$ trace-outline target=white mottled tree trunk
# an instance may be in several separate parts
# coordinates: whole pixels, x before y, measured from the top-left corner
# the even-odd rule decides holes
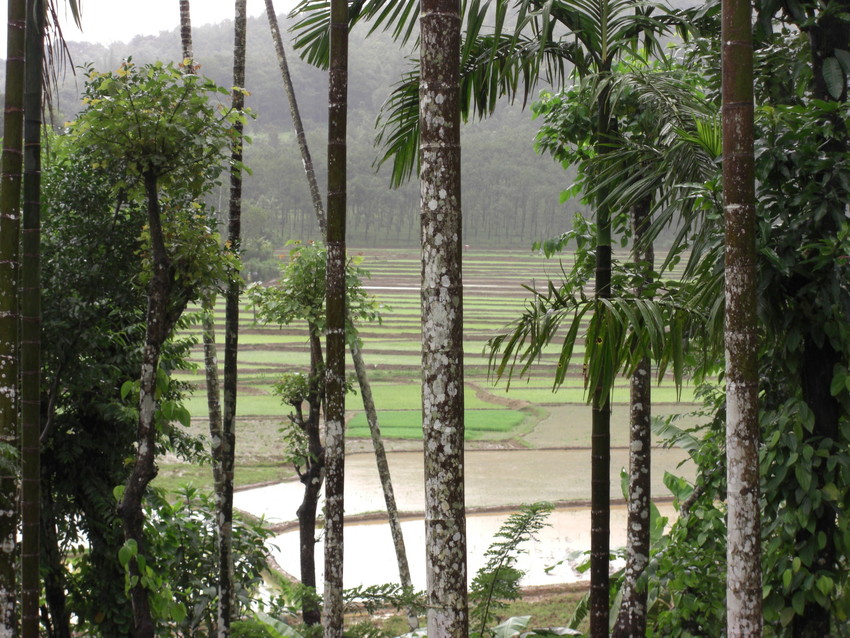
[[[425,485],[426,567],[428,605],[427,624],[429,636],[466,636],[468,632],[466,539],[464,488],[464,395],[462,321],[462,263],[461,168],[459,118],[459,53],[460,31],[459,4],[454,0],[424,0],[421,4],[420,143],[421,244],[422,248],[422,384]]]
[[[647,591],[640,579],[649,561],[651,527],[651,465],[652,371],[650,359],[645,356],[630,377],[629,470],[627,532],[627,557],[619,612],[612,634],[613,638],[627,638],[646,635]],[[635,287],[635,296],[643,296],[652,280],[652,272],[654,265],[654,248],[652,244],[645,245],[645,237],[651,221],[650,210],[652,201],[645,198],[634,205],[632,210],[634,250],[633,259],[642,269],[643,275]]]
[[[753,140],[753,52],[750,2],[744,0],[722,0],[722,58],[723,186],[725,233],[725,327],[726,385],[727,525],[727,633],[730,638],[760,636],[762,632],[762,593],[760,535],[758,444],[759,438],[758,418],[757,299],[755,194]]]

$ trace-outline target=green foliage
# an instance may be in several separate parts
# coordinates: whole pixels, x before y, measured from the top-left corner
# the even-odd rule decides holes
[[[656,276],[646,297],[630,294],[634,281],[643,275],[641,269],[633,264],[613,271],[611,299],[588,298],[585,292],[595,246],[577,232],[584,225],[576,225],[577,230],[568,236],[577,239],[576,257],[571,271],[562,270],[563,278],[560,282],[549,280],[544,293],[528,287],[531,296],[521,316],[509,326],[509,331],[488,340],[490,368],[499,380],[506,375],[509,383],[514,374],[525,375],[540,358],[545,348],[556,339],[562,341],[553,387],[558,388],[565,380],[576,344],[583,340],[585,344],[583,374],[586,388],[603,387],[603,394],[609,393],[619,373],[629,374],[646,355],[656,363],[659,380],[670,365],[677,388],[681,388],[685,364],[684,341],[687,334],[699,331],[705,322],[698,309],[681,300],[682,285],[674,281],[662,281]]]
[[[502,525],[485,553],[486,562],[478,571],[472,582],[469,593],[470,613],[470,635],[478,637],[510,635],[505,633],[508,629],[498,627],[492,630],[488,627],[496,614],[507,606],[506,601],[516,600],[520,597],[519,582],[524,573],[516,567],[517,556],[524,551],[519,545],[534,539],[536,534],[546,523],[546,519],[553,509],[553,504],[541,502],[523,506],[520,511],[510,516]]]
[[[166,494],[154,491],[149,498],[146,510],[146,551],[150,557],[145,568],[151,581],[151,600],[161,625],[158,635],[194,635],[199,629],[215,626],[218,573],[218,551],[216,545],[216,507],[212,497],[187,486],[178,491],[175,502],[170,502]],[[233,528],[236,617],[249,614],[262,582],[262,573],[268,569],[268,551],[266,544],[273,534],[262,522],[235,515]]]
[[[278,381],[273,384],[273,392],[278,396],[284,404],[288,405],[297,406],[307,399],[310,383],[307,375],[299,372],[294,372],[283,375]]]
[[[326,248],[318,243],[290,242],[291,248],[288,262],[281,264],[281,277],[273,286],[265,287],[256,285],[249,287],[248,294],[259,321],[287,325],[298,320],[305,320],[316,335],[323,334],[325,327],[325,291],[326,279],[325,272],[327,256]],[[369,277],[369,273],[358,265],[360,259],[353,259],[346,265],[346,283],[347,335],[349,339],[356,338],[355,323],[360,322],[380,321],[380,307],[365,290],[362,282]]]
[[[140,187],[140,177],[154,174],[165,188],[173,184],[187,189],[196,197],[208,190],[222,169],[222,150],[235,134],[231,125],[238,121],[244,122],[246,115],[232,110],[222,102],[214,104],[209,100],[213,96],[230,96],[227,90],[198,75],[185,73],[171,64],[155,63],[137,67],[129,58],[115,72],[105,73],[87,68],[83,102],[85,109],[77,120],[69,124],[70,132],[80,138],[82,144],[91,150],[95,168],[101,167],[120,177],[114,185],[115,190],[127,190]]]

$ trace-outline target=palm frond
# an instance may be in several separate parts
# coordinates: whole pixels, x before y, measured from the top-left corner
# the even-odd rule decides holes
[[[655,299],[626,296],[606,298],[589,298],[565,281],[560,288],[550,281],[545,294],[534,291],[521,316],[510,325],[507,331],[488,340],[489,366],[497,381],[506,378],[508,385],[514,376],[525,376],[535,362],[539,361],[545,348],[561,338],[553,389],[560,387],[565,381],[576,343],[583,341],[586,350],[582,362],[585,388],[602,388],[603,393],[610,393],[618,374],[631,374],[644,357],[649,357],[657,366],[659,380],[670,367],[677,389],[681,389],[685,368],[684,345],[687,334],[704,325],[705,319],[701,306],[682,303],[673,295],[665,295]]]

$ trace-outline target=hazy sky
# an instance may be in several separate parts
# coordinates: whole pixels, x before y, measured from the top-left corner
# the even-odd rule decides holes
[[[179,23],[179,0],[81,0],[83,31],[79,31],[74,24],[70,11],[66,12],[67,0],[56,0],[63,23],[63,32],[67,40],[79,40],[107,44],[118,41],[129,41],[135,35],[156,35],[161,31],[175,29]],[[192,0],[191,5],[191,16],[193,27],[233,19],[235,0]],[[3,18],[0,30],[0,57],[6,58],[6,30],[7,0],[0,0]],[[265,9],[264,0],[247,0],[248,16],[264,15]],[[275,0],[275,9],[279,15],[295,5],[294,0]]]

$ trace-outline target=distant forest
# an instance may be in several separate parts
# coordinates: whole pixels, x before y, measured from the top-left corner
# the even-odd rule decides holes
[[[571,177],[548,156],[538,156],[533,149],[537,124],[522,104],[504,105],[491,119],[470,122],[462,128],[464,243],[476,247],[530,248],[533,241],[547,238],[568,230],[577,202],[559,203],[560,192],[571,185]],[[245,150],[245,161],[253,174],[244,178],[243,229],[252,271],[263,257],[270,259],[286,240],[319,238],[266,17],[249,18],[247,73],[248,105],[257,116],[247,127],[253,142]],[[349,190],[348,243],[354,247],[419,245],[418,185],[416,179],[397,190],[389,188],[389,165],[376,172],[375,161],[381,151],[374,146],[376,117],[394,85],[411,65],[410,55],[381,32],[367,37],[363,25],[351,33],[349,104]],[[287,46],[288,59],[320,184],[324,184],[326,164],[327,73],[308,66]],[[113,70],[129,55],[137,62],[179,60],[180,48],[178,29],[155,36],[138,36],[128,43],[104,45],[72,42],[68,45],[76,68],[91,63],[96,69]],[[195,56],[202,73],[224,86],[232,85],[232,21],[193,28]],[[58,99],[54,100],[54,122],[58,126],[75,116],[84,77],[66,68]],[[226,206],[226,191],[213,203],[219,211]],[[280,15],[284,35],[290,22]]]

